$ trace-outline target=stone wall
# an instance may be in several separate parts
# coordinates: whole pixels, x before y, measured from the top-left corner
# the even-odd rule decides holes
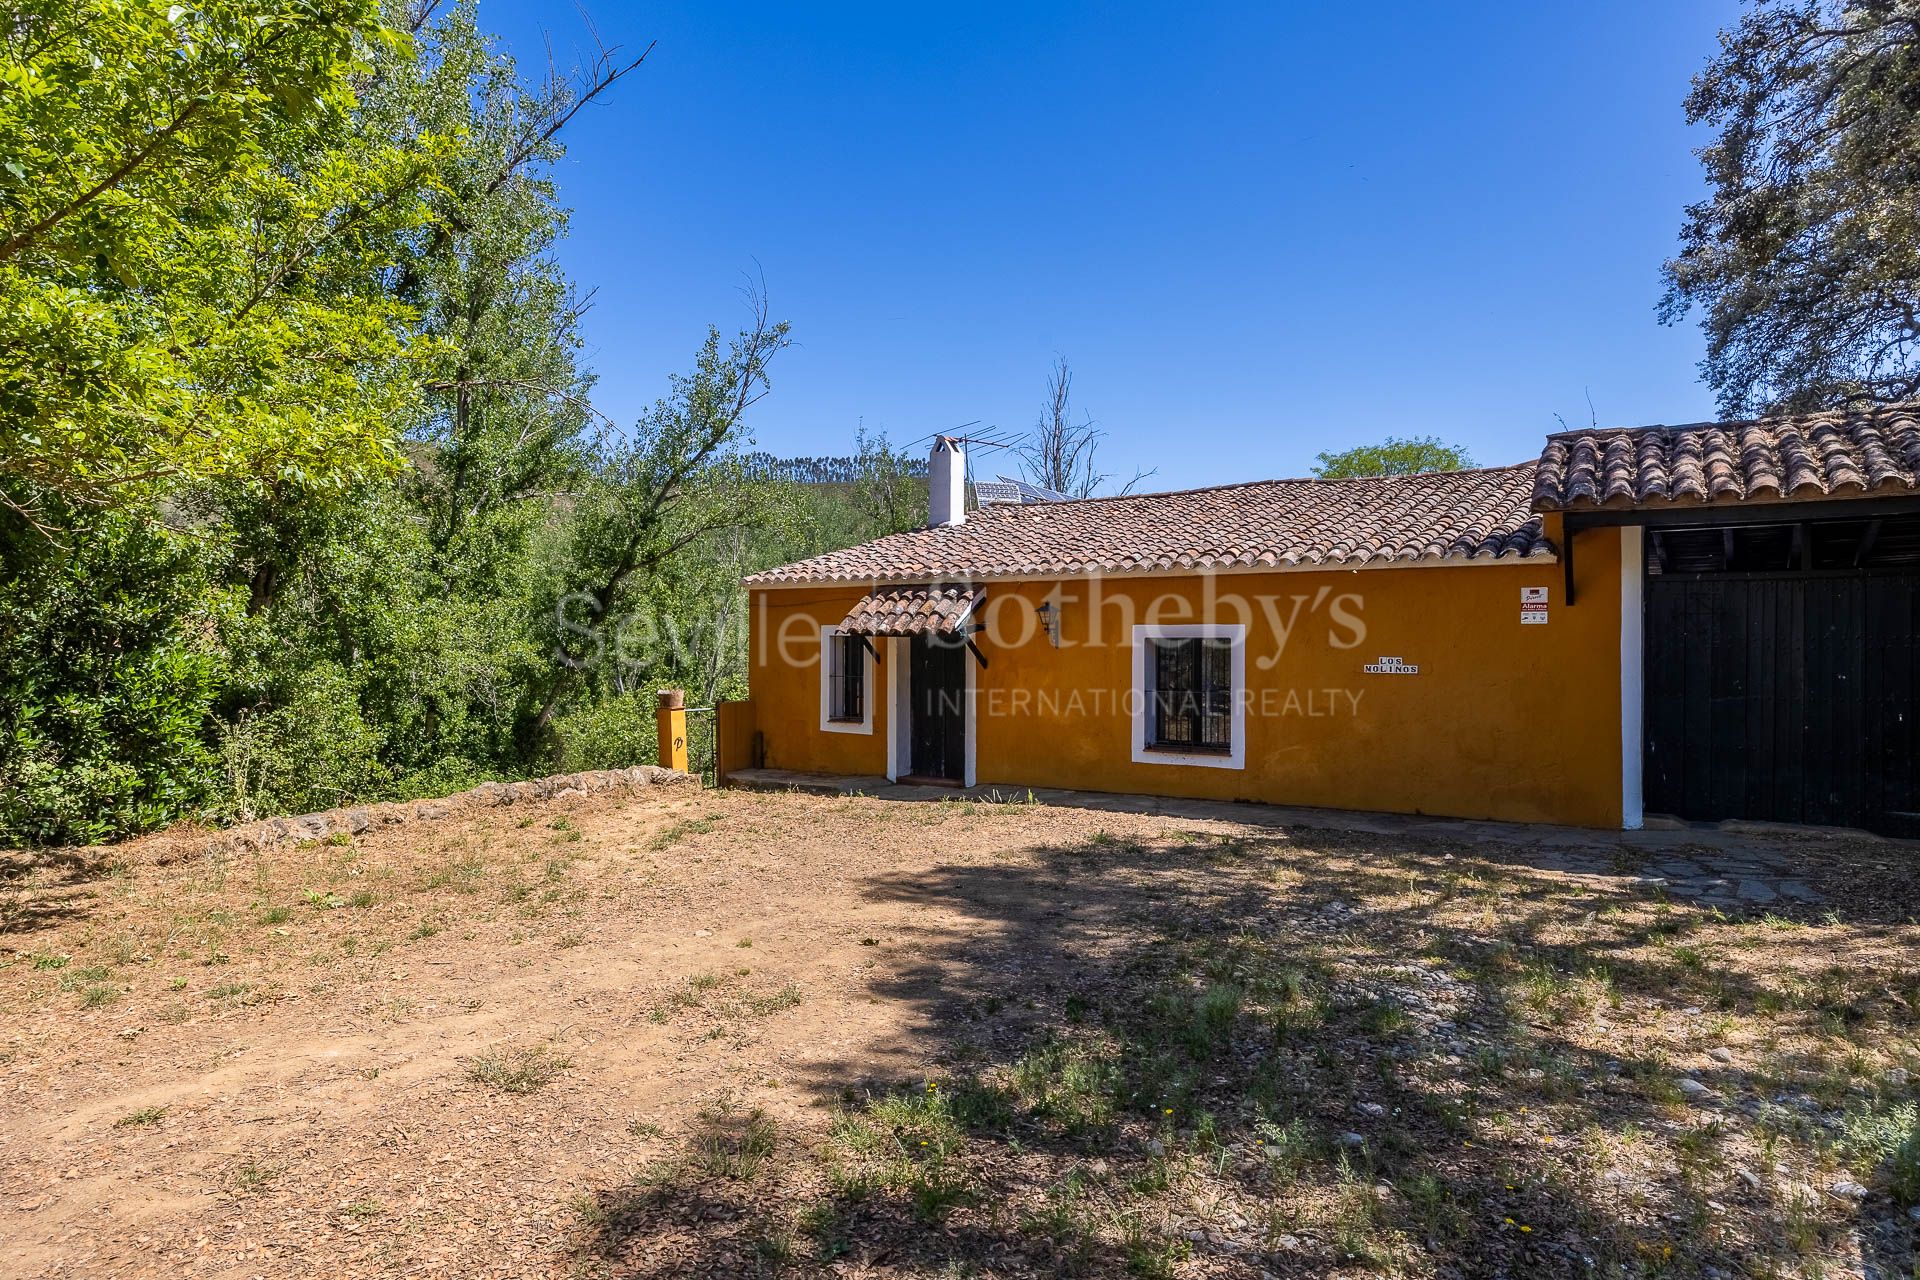
[[[232,828],[210,839],[208,848],[242,853],[292,842],[315,841],[405,823],[440,820],[461,813],[548,800],[566,800],[609,791],[637,792],[673,788],[699,788],[698,777],[648,764],[624,769],[582,772],[511,783],[488,783],[446,798],[333,809],[304,815],[266,819]]]

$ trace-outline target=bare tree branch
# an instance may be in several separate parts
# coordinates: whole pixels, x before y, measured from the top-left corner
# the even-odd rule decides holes
[[[1057,356],[1048,380],[1048,396],[1036,425],[1015,450],[1023,469],[1034,483],[1076,499],[1092,496],[1110,477],[1098,469],[1096,455],[1106,434],[1089,414],[1075,422],[1071,400],[1072,372],[1065,356]],[[1155,471],[1138,471],[1118,492],[1128,493]]]
[[[614,63],[615,49],[602,48],[591,69],[582,76],[582,88],[576,89],[550,82],[551,91],[540,99],[547,110],[531,122],[529,128],[508,154],[501,169],[484,189],[485,194],[494,194],[565,127],[578,112],[621,79],[638,69],[658,44],[654,40],[633,60],[623,65]]]

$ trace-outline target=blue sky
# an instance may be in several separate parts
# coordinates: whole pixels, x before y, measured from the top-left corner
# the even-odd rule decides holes
[[[576,122],[558,181],[575,217],[562,261],[597,300],[587,323],[602,409],[631,422],[689,360],[708,322],[737,328],[745,273],[764,273],[774,311],[795,333],[753,424],[760,446],[783,455],[847,452],[860,421],[901,441],[975,420],[1017,431],[1034,422],[1055,353],[1073,362],[1077,402],[1109,432],[1101,461],[1120,475],[1156,466],[1155,489],[1306,473],[1317,451],[1406,434],[1439,434],[1487,465],[1529,458],[1556,419],[1621,425],[1711,418],[1696,327],[1658,325],[1659,265],[1674,248],[1684,205],[1703,191],[1681,105],[1687,86],[1739,9],[1731,0],[1607,4],[972,4],[601,3],[589,9],[608,43],[658,46],[644,68]],[[574,9],[522,0],[483,0],[482,18],[533,71],[544,63],[543,31],[564,62],[587,42]]]

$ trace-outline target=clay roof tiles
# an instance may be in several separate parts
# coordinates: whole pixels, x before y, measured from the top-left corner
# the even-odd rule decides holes
[[[1017,506],[991,506],[968,514],[963,524],[905,532],[753,575],[747,585],[969,581],[1004,578],[1261,568],[1336,567],[1552,557],[1539,517],[1531,511],[1535,466],[1526,465],[1478,470],[1349,480],[1275,480],[1173,492]]]
[[[893,635],[947,635],[959,631],[980,600],[981,593],[978,589],[944,586],[880,588],[863,597],[841,624],[841,629],[849,633],[874,636]]]
[[[1727,423],[1579,430],[1549,436],[1534,476],[1533,510],[1547,511],[1640,506],[1653,503],[1708,504],[1777,500],[1806,500],[1909,493],[1920,487],[1920,405],[1908,403]]]

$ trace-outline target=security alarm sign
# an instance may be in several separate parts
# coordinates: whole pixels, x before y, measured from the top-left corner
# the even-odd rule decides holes
[[[1548,621],[1548,588],[1544,586],[1521,587],[1521,605],[1520,622],[1524,625],[1545,625]]]

